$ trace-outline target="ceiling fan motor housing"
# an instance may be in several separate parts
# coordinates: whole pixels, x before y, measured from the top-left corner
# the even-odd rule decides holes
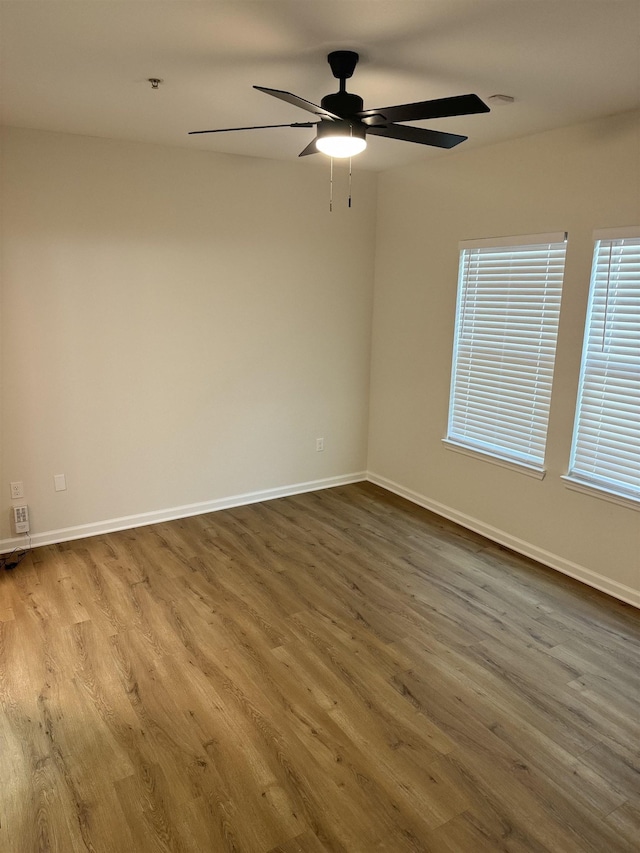
[[[341,117],[346,119],[355,117],[357,113],[363,109],[364,104],[363,99],[359,96],[345,91],[341,91],[336,93],[328,95],[322,98],[321,103],[322,108]]]

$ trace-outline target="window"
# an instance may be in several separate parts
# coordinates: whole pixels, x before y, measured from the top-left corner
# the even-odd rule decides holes
[[[542,475],[554,363],[567,235],[557,233],[521,237],[461,242],[458,294],[449,421],[446,443],[486,454],[496,459],[516,463]]]
[[[568,479],[640,501],[640,227],[597,232],[594,255],[574,433]]]

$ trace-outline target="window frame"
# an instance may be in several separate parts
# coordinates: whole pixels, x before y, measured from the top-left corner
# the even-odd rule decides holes
[[[545,476],[544,464],[566,254],[567,232],[559,232],[461,241],[459,245],[458,281],[447,430],[443,443],[446,448],[541,479]],[[460,415],[460,407],[469,407],[477,389],[480,395],[480,421],[489,419],[488,413],[502,392],[510,390],[508,376],[511,370],[506,359],[504,375],[498,370],[499,391],[492,390],[492,380],[483,377],[479,386],[473,384],[473,355],[460,356],[465,347],[471,351],[474,344],[483,337],[482,316],[482,251],[475,253],[476,268],[472,276],[469,271],[469,252],[484,250],[491,273],[498,275],[498,283],[505,284],[504,293],[484,298],[496,300],[506,322],[510,309],[516,321],[510,331],[505,327],[502,343],[518,344],[526,361],[531,353],[536,354],[537,365],[534,371],[527,365],[530,398],[539,396],[538,386],[545,386],[541,405],[530,418],[513,413],[528,395],[519,387],[517,398],[512,404],[508,420],[513,422],[511,443],[484,442],[476,436],[482,432],[482,423],[465,434],[458,427],[474,416]],[[534,268],[535,278],[527,283],[525,269],[510,281],[500,281],[500,275],[508,274],[508,265],[520,256],[521,264],[528,255],[542,259],[541,251],[546,247],[544,279],[538,277],[539,270]],[[518,332],[518,320],[534,316],[533,325],[539,325],[538,338],[528,330]],[[513,438],[521,425],[520,419],[525,426],[530,448],[528,456],[517,449],[525,443],[520,436]],[[476,302],[469,320],[465,315],[470,289]],[[500,254],[504,254],[504,271],[498,265],[498,274],[494,269]],[[465,379],[458,386],[459,374],[466,371]],[[518,308],[518,298],[524,299],[524,307]],[[541,354],[546,349],[551,351],[542,358]],[[499,349],[493,345],[492,356]],[[480,318],[480,324],[475,321],[476,313]]]
[[[590,474],[575,466],[583,421],[583,402],[587,396],[584,389],[588,377],[601,375],[601,370],[589,374],[590,367],[589,363],[593,353],[592,344],[596,322],[594,318],[596,298],[602,287],[606,285],[604,325],[607,321],[608,302],[611,277],[608,269],[606,282],[602,281],[599,274],[600,252],[603,243],[611,247],[614,243],[627,240],[640,241],[640,225],[621,228],[597,229],[593,234],[594,246],[580,368],[568,468],[567,473],[561,476],[567,488],[629,507],[640,511],[640,483],[637,489],[630,488],[612,476],[607,477],[594,473]],[[622,372],[627,372],[633,377],[634,369],[640,376],[640,357],[636,356],[635,366],[632,360],[633,356],[629,356],[629,361],[622,363]],[[638,305],[638,330],[632,340],[636,340],[640,351],[640,299]],[[624,422],[633,427],[640,428],[638,423],[630,418]],[[640,244],[634,252],[640,256]],[[603,418],[598,423],[608,423]],[[637,288],[640,293],[640,277]],[[582,449],[581,455],[586,455]],[[597,453],[594,467],[597,463]]]

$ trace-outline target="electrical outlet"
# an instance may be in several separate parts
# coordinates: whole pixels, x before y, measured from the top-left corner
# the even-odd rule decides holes
[[[28,533],[30,528],[29,523],[28,507],[26,506],[19,506],[13,507],[13,515],[15,531],[17,533]]]
[[[321,437],[316,439],[316,452],[320,452],[324,451],[324,438]]]
[[[10,491],[12,500],[19,499],[24,497],[24,489],[23,482],[18,481],[10,483]]]

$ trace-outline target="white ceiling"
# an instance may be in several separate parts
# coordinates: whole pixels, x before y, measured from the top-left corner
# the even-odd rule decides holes
[[[313,129],[278,129],[189,137],[187,131],[208,128],[306,121],[314,116],[251,88],[255,84],[292,92],[315,103],[338,87],[325,58],[332,49],[353,49],[362,58],[347,89],[364,97],[365,109],[474,92],[484,99],[496,93],[513,95],[515,102],[486,114],[416,123],[426,127],[469,135],[468,148],[640,107],[640,0],[331,0],[173,0],[167,3],[154,0],[0,0],[0,57],[2,124],[272,158],[294,159],[314,136]],[[358,167],[380,169],[449,153],[414,144],[375,137],[358,160]],[[149,77],[163,77],[163,85],[154,92],[147,81]]]

